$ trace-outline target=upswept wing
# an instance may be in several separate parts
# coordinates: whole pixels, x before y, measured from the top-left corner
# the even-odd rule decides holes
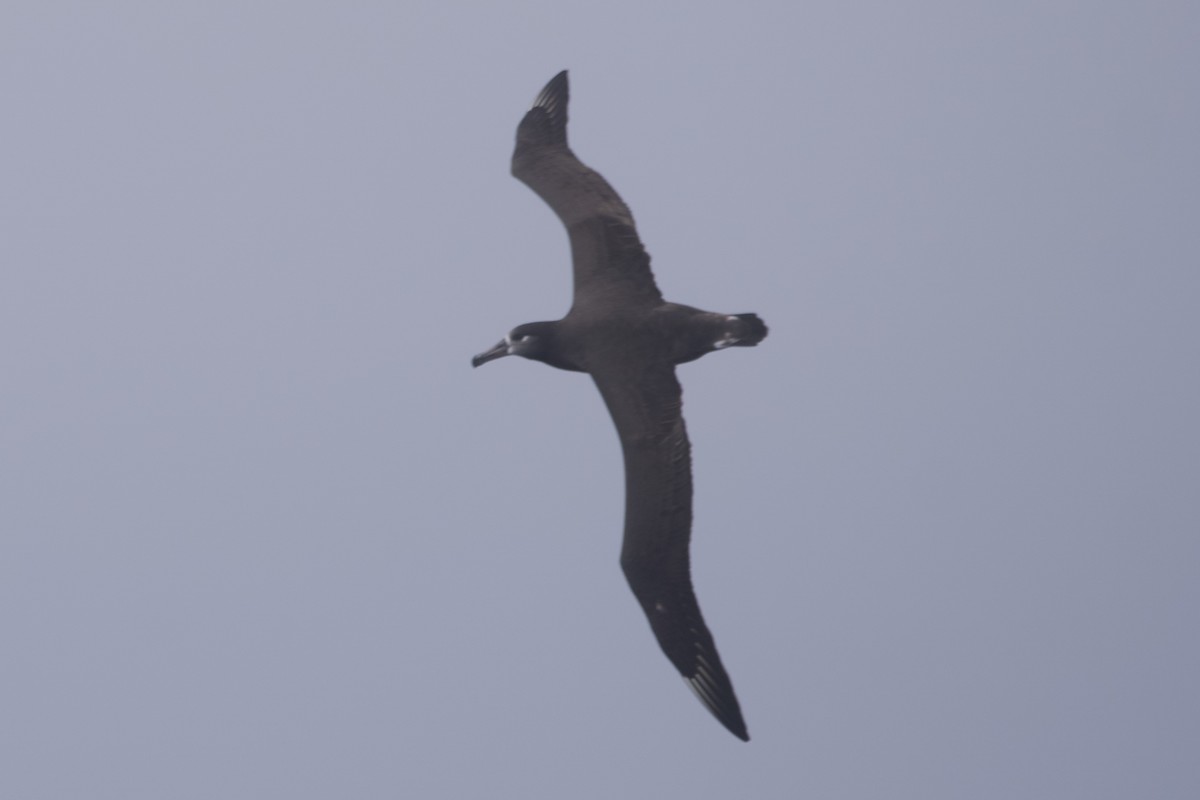
[[[650,259],[641,242],[630,210],[609,183],[599,174],[582,163],[568,147],[566,132],[569,94],[567,72],[563,71],[553,78],[540,93],[518,127],[511,173],[531,188],[553,209],[568,230],[574,264],[574,295],[577,303],[583,298],[609,297],[628,306],[662,303],[662,298],[650,269]]]

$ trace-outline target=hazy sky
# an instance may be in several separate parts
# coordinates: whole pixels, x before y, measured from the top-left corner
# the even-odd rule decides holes
[[[0,796],[22,800],[231,800],[269,798],[1053,798],[1194,800],[1200,783],[1200,9],[1192,2],[793,2],[423,3],[5,2],[0,19],[0,725]],[[590,380],[513,358],[473,371],[468,360],[518,323],[561,316],[571,295],[567,237],[551,210],[508,173],[514,128],[540,87],[561,68],[572,70],[571,143],[629,202],[667,298],[727,312],[758,312],[772,328],[762,347],[715,354],[680,370],[695,458],[694,576],[701,604],[738,692],[753,740],[737,742],[695,701],[659,650],[618,568],[623,487],[618,439]]]

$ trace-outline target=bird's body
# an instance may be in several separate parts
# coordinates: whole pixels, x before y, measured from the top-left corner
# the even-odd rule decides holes
[[[565,70],[549,82],[518,127],[512,174],[535,190],[564,222],[570,238],[574,269],[574,301],[567,315],[559,321],[528,323],[513,329],[498,345],[472,359],[475,366],[506,355],[520,355],[562,369],[591,374],[610,412],[622,443],[626,476],[626,514],[621,566],[664,652],[709,710],[737,737],[749,739],[734,691],[699,610],[690,579],[689,545],[692,517],[691,449],[682,415],[682,393],[673,367],[727,346],[754,346],[766,336],[767,328],[754,314],[724,315],[664,301],[657,287],[629,209],[603,177],[580,162],[566,144],[567,75]]]

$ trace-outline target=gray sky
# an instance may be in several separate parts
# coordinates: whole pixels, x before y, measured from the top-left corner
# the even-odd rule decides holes
[[[843,3],[555,3],[6,3],[0,13],[0,377],[0,796],[30,800],[467,797],[1194,798],[1200,795],[1200,424],[1200,10],[1186,2]],[[766,343],[681,367],[697,482],[694,575],[701,603],[738,691],[754,741],[738,743],[692,698],[659,650],[617,567],[623,493],[618,440],[590,380],[512,359],[473,372],[468,359],[518,323],[561,316],[571,292],[566,236],[550,209],[507,173],[515,125],[540,87],[561,68],[572,69],[571,143],[630,203],[668,298],[721,311],[757,311],[772,328]]]

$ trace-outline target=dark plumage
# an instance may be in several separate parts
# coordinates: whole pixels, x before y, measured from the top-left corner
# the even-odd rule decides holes
[[[495,347],[473,358],[474,367],[505,355],[520,355],[562,369],[590,373],[608,408],[622,444],[626,476],[626,513],[621,565],[663,651],[703,703],[729,731],[745,741],[749,738],[735,693],[698,606],[690,578],[689,545],[692,517],[692,488],[690,446],[681,410],[681,390],[673,367],[727,346],[755,346],[768,334],[765,324],[754,314],[723,315],[663,301],[629,209],[603,177],[580,162],[566,144],[568,81],[564,70],[546,85],[518,127],[511,172],[550,205],[568,229],[573,259],[574,304],[562,320],[518,325]]]

